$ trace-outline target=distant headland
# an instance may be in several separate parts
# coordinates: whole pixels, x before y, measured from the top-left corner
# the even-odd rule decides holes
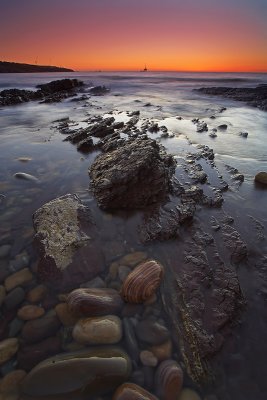
[[[51,66],[35,65],[19,63],[12,62],[0,61],[0,73],[24,73],[45,72],[75,72],[71,69],[63,68],[61,67]]]

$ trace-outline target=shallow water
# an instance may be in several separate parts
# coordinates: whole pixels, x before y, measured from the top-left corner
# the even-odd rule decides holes
[[[150,136],[159,139],[169,152],[177,156],[178,165],[176,174],[179,180],[183,176],[178,164],[183,165],[187,153],[197,151],[196,144],[204,144],[214,149],[216,166],[229,186],[229,190],[223,194],[224,199],[223,210],[234,218],[235,226],[248,246],[249,254],[248,261],[240,266],[237,270],[243,292],[248,304],[241,316],[241,322],[224,346],[221,357],[217,359],[218,376],[213,386],[196,388],[203,397],[207,394],[214,394],[221,400],[244,399],[252,396],[258,400],[266,398],[267,388],[263,378],[266,373],[266,361],[267,350],[265,338],[267,326],[266,311],[267,281],[264,268],[257,266],[258,261],[267,254],[265,234],[267,226],[267,213],[266,208],[267,190],[254,184],[254,176],[258,171],[267,170],[267,147],[266,143],[267,113],[234,101],[195,93],[192,89],[203,86],[255,86],[260,83],[267,83],[267,74],[209,74],[141,73],[68,73],[67,77],[76,77],[91,85],[105,85],[111,89],[106,96],[92,97],[87,101],[73,102],[69,100],[56,104],[39,104],[34,102],[0,109],[0,129],[1,141],[0,164],[0,229],[1,239],[0,244],[11,244],[9,256],[1,260],[1,268],[20,254],[26,252],[30,260],[30,266],[34,270],[37,256],[32,246],[33,231],[32,226],[32,214],[47,201],[68,193],[80,193],[82,198],[93,209],[96,220],[102,228],[103,244],[108,255],[113,246],[107,246],[115,237],[118,241],[125,235],[123,255],[135,250],[143,250],[164,264],[174,264],[178,262],[177,253],[173,250],[177,244],[172,242],[144,246],[140,244],[135,229],[141,218],[139,213],[128,214],[124,213],[114,216],[112,220],[98,209],[95,202],[87,191],[89,184],[88,169],[98,152],[85,155],[77,152],[75,146],[63,141],[65,136],[58,132],[56,120],[68,117],[76,123],[84,124],[88,116],[101,115],[112,111],[118,122],[127,118],[125,111],[140,110],[140,119],[147,118],[167,127],[176,136],[164,139],[154,134]],[[0,89],[14,87],[32,89],[38,84],[65,77],[64,74],[0,74]],[[210,138],[209,132],[197,133],[192,118],[199,118],[208,124],[209,130],[221,124],[228,124],[227,130],[217,132],[217,138]],[[164,319],[171,331],[170,321],[163,311],[159,298],[154,310],[144,311]],[[207,210],[199,210],[197,223],[208,231],[206,220],[211,217]],[[18,172],[30,173],[39,179],[39,183],[17,179],[13,175]],[[242,184],[233,181],[227,165],[237,169],[245,178]],[[216,175],[206,162],[202,166],[207,173],[212,186],[216,186]],[[17,365],[11,363],[0,368],[3,375]],[[237,135],[241,131],[248,131],[248,138]],[[175,348],[173,352],[180,362],[179,349]],[[186,385],[193,386],[192,382],[187,376]],[[27,162],[18,160],[22,157],[30,158]],[[259,240],[255,232],[260,232],[263,237]],[[107,257],[107,270],[112,259]],[[220,114],[221,107],[227,108]],[[210,119],[214,114],[217,119]],[[178,120],[177,115],[184,119]]]

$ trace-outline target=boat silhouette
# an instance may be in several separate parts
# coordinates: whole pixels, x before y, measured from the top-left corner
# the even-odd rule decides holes
[[[143,70],[141,70],[141,72],[145,72],[148,71],[147,66],[146,68],[146,64]]]

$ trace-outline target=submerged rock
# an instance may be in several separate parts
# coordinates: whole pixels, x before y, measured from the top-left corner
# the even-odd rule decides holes
[[[119,312],[123,306],[123,302],[120,295],[116,290],[109,288],[82,288],[74,290],[70,293],[67,299],[68,306],[70,311],[75,315],[80,316],[98,316],[110,314],[115,314]]]
[[[210,367],[210,361],[221,348],[227,336],[231,332],[232,324],[237,323],[237,318],[244,301],[237,274],[231,263],[233,255],[239,258],[239,254],[233,243],[233,248],[220,237],[218,237],[218,248],[214,239],[198,228],[193,236],[194,228],[192,226],[189,238],[185,233],[184,242],[170,248],[164,256],[166,263],[165,268],[170,268],[164,279],[164,287],[161,293],[165,310],[169,316],[169,321],[172,326],[173,335],[179,340],[179,346],[188,375],[197,383],[208,382],[212,377],[212,371]],[[222,235],[223,226],[216,234]]]
[[[142,303],[149,299],[155,292],[159,286],[163,277],[163,268],[160,264],[153,260],[147,261],[137,266],[127,277],[123,283],[121,291],[121,295],[126,302],[133,303]]]
[[[0,342],[0,365],[4,364],[4,363],[12,358],[17,352],[19,347],[19,343],[17,338],[9,338],[11,339],[6,339]]]
[[[40,183],[40,180],[34,176],[23,172],[18,172],[14,174],[14,177],[20,179],[29,181],[37,183]]]
[[[104,266],[104,260],[100,245],[97,240],[98,234],[89,209],[83,205],[77,195],[65,195],[49,202],[44,205],[34,213],[33,218],[34,227],[36,232],[35,238],[35,242],[39,251],[40,257],[38,268],[39,276],[43,279],[49,281],[51,285],[64,289],[71,289],[81,283],[93,278],[103,270]]]
[[[133,383],[125,383],[118,387],[112,398],[112,400],[158,400],[158,398],[153,395],[143,388]]]
[[[130,209],[143,208],[150,204],[152,204],[164,199],[170,190],[171,184],[171,178],[175,169],[175,162],[173,158],[162,151],[156,141],[149,139],[135,139],[127,142],[114,151],[104,154],[99,155],[95,160],[90,169],[91,187],[100,207],[104,209],[119,209],[123,208]]]
[[[260,172],[258,173],[257,173],[255,177],[255,181],[262,184],[267,185],[267,172]]]
[[[73,337],[75,341],[81,344],[87,345],[104,344],[116,344],[121,340],[122,336],[122,326],[120,318],[116,316],[112,315],[107,315],[102,317],[96,317],[80,319],[74,327],[73,332]]]
[[[131,371],[131,363],[126,353],[118,348],[102,348],[88,349],[71,353],[64,353],[48,359],[37,365],[27,376],[23,381],[22,392],[30,396],[40,396],[59,395],[72,393],[74,397],[80,393],[89,396],[105,393],[117,387],[128,379]]]
[[[157,369],[155,377],[155,383],[157,388],[157,392],[161,400],[177,400],[178,397],[182,388],[183,382],[183,372],[181,368],[177,362],[173,360],[166,360],[161,363]]]

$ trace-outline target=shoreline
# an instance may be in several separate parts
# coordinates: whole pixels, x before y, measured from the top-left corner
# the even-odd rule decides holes
[[[207,172],[206,179],[214,181],[215,178],[216,186],[220,181],[220,177],[219,179],[216,170],[216,165],[215,168],[212,165],[212,159],[206,158],[197,153],[206,152],[208,157],[212,157],[212,153],[209,152],[207,148],[197,149],[188,141],[187,147],[186,156],[179,153],[175,155],[178,157],[177,161],[179,166],[177,172],[178,176],[184,176],[181,180],[185,182],[181,185],[188,189],[192,186],[194,186],[194,179],[204,179],[203,183],[196,183],[201,187],[205,187],[204,193],[207,190],[211,195],[214,182],[212,183],[211,187],[205,182],[205,178],[202,172]],[[217,217],[221,214],[220,219],[224,216],[221,213],[220,208],[210,209],[202,203],[203,199],[202,200],[203,195],[199,192],[194,193],[190,193],[189,197],[190,196],[198,196],[194,198],[197,199],[197,203],[197,217],[194,223],[197,229],[194,233],[195,237],[193,241],[194,242],[191,251],[193,251],[194,246],[200,246],[205,253],[205,246],[210,246],[215,252],[212,242],[210,244],[207,236],[203,233],[207,230],[208,222],[209,221],[208,216],[210,212],[215,213]],[[164,264],[165,268],[169,268],[173,264],[174,260],[177,261],[177,254],[171,254],[173,253],[166,254],[166,250],[164,250],[164,244],[159,244],[158,251],[152,243],[149,251],[150,257],[152,254],[155,258],[155,253],[159,257],[162,263]],[[125,118],[125,126],[127,125],[126,122],[132,119],[132,126],[128,127],[126,132],[123,132],[122,138],[125,138],[124,134],[130,137],[133,135],[133,141],[135,141],[134,136],[138,134],[139,127],[138,114],[130,116],[131,115],[124,115],[124,113],[121,117],[118,110],[118,113],[109,114],[109,117],[115,117],[115,121],[110,124],[116,123],[116,118],[120,116],[120,120],[121,119]],[[147,122],[147,128],[143,128],[148,130],[153,127],[152,131],[149,135],[153,138],[153,136],[157,138],[163,145],[169,143],[170,148],[172,143],[174,143],[176,135],[173,137],[169,136],[168,130],[164,132],[160,128],[158,132],[157,129],[156,124],[153,119]],[[75,122],[72,122],[65,119],[65,121],[57,122],[56,124],[61,131],[65,131],[68,135],[72,134],[72,141],[76,141],[77,133],[81,135],[81,130],[86,128],[75,128]],[[186,228],[187,227],[180,227],[181,232],[179,232],[180,238],[177,239],[180,244],[189,257],[190,253],[190,249],[186,248],[186,238],[192,240],[192,231],[189,236],[187,236],[189,232],[187,233],[187,229],[191,230],[190,225]],[[230,193],[234,191],[234,192],[238,193],[238,187],[240,187],[240,180],[235,180],[234,175],[237,173],[230,169],[227,174],[227,179],[230,183]],[[129,242],[134,244],[139,243],[136,250],[141,250],[142,246],[140,244],[136,233],[132,229],[127,233],[127,237],[133,235],[135,240],[129,238]],[[95,117],[100,120],[97,122],[93,122],[91,119],[84,123],[89,127],[96,125],[101,123],[101,119],[98,115],[102,112],[100,111]],[[108,224],[103,226],[105,235],[108,235],[109,240],[113,241],[112,240],[114,233],[107,231],[105,233],[105,226],[113,226],[112,217],[110,221]],[[95,203],[91,201],[91,204],[93,204],[93,209],[95,210],[96,216],[98,215],[97,219],[100,220],[103,218],[103,222],[105,221],[104,216],[101,212],[97,211],[97,207]],[[208,232],[210,235],[214,235],[220,237],[220,233],[217,233],[216,229],[209,228]],[[205,165],[204,171],[195,167],[200,162],[203,169],[203,165]],[[165,304],[175,304],[177,303],[177,300],[171,302],[165,299]],[[233,234],[233,232],[230,228],[230,232],[224,232],[224,236],[225,235]],[[114,214],[114,222],[118,223],[119,219]],[[152,218],[152,225],[149,225],[149,232],[151,232],[151,226],[154,227]],[[168,211],[166,215],[164,210],[163,216],[164,214],[164,220],[168,215]],[[107,117],[104,112],[102,115],[102,119]],[[225,224],[231,226],[232,222],[229,221]],[[223,191],[222,193],[223,197],[228,193]],[[205,226],[204,232],[200,230],[203,229],[203,222]],[[227,253],[229,250],[224,249],[223,253]],[[107,147],[108,141],[102,145]],[[120,139],[115,137],[111,140],[118,140]],[[65,143],[66,146],[72,146],[71,144]],[[90,200],[90,195],[88,199],[88,194],[85,199]],[[234,233],[235,240],[239,240],[237,236],[236,237]],[[174,295],[172,291],[169,291],[170,295]],[[171,262],[166,260],[171,257]],[[184,286],[189,288],[188,283]],[[94,132],[97,133],[96,128],[94,128]],[[104,103],[106,97],[102,99]],[[190,186],[187,182],[189,181],[191,182]],[[226,190],[222,186],[220,189]],[[116,143],[115,148],[119,147]],[[133,219],[134,226],[136,225],[136,221],[135,223]],[[137,123],[137,129],[134,128]],[[64,140],[64,136],[60,138]],[[189,157],[189,153],[193,154]],[[199,260],[200,262],[204,262],[203,260]],[[81,101],[86,102],[86,99]],[[171,208],[173,203],[170,203]],[[243,263],[241,268],[244,268]],[[173,312],[170,312],[171,317]],[[87,159],[85,153],[84,157]],[[180,189],[181,190],[181,186],[178,186]],[[193,124],[192,122],[192,126],[196,126]],[[117,127],[116,129],[122,129]],[[216,156],[215,158],[215,164],[216,162]],[[216,223],[212,225],[216,226]],[[221,230],[218,228],[218,232]],[[199,232],[202,234],[199,236]],[[117,256],[119,260],[121,258]],[[177,270],[176,273],[180,273]],[[74,143],[75,146],[78,144]],[[131,133],[129,136],[129,131]],[[85,138],[88,136],[86,134]],[[110,214],[107,214],[107,218],[108,216]],[[180,333],[181,326],[179,330]],[[68,130],[73,131],[69,132]],[[142,123],[144,122],[146,121],[142,121]],[[179,198],[180,194],[177,198]],[[215,219],[219,220],[219,218]],[[142,109],[141,114],[142,116]],[[93,119],[94,117],[90,118]],[[179,138],[178,141],[179,144]],[[77,155],[78,157],[78,152]],[[115,259],[116,261],[116,256]]]

